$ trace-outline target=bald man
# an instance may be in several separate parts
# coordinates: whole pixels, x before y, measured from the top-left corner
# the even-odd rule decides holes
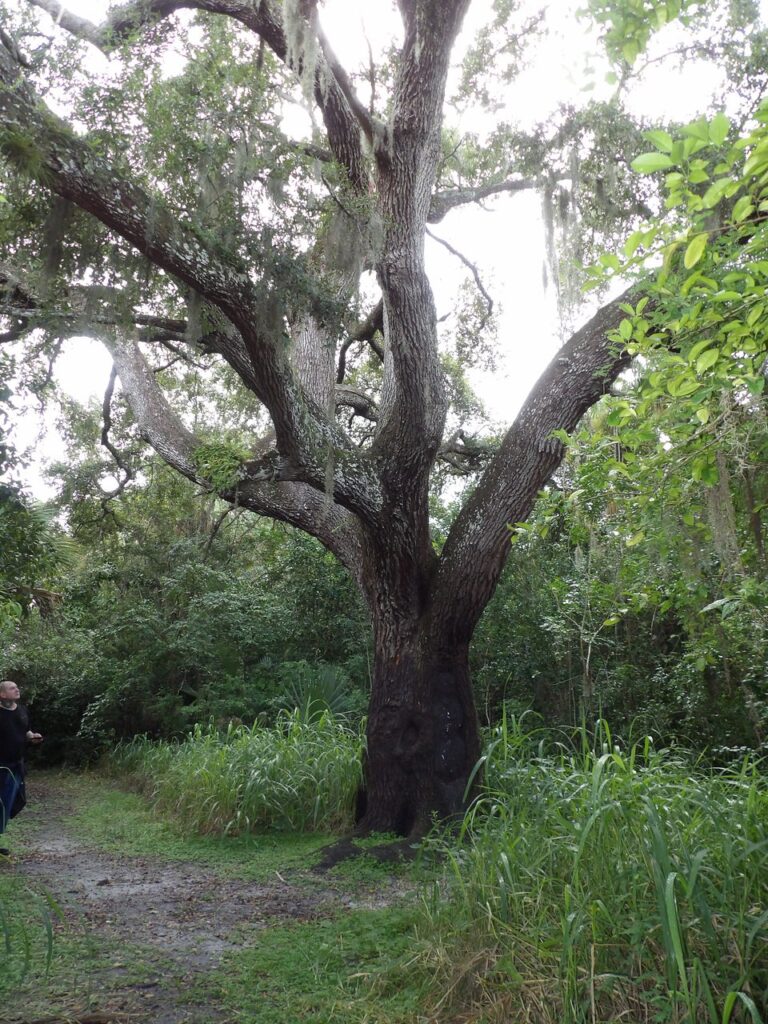
[[[4,833],[10,820],[14,815],[14,806],[23,783],[25,770],[24,757],[27,743],[39,744],[43,739],[42,735],[29,729],[29,716],[26,708],[18,702],[21,695],[18,685],[10,680],[0,681],[0,834]],[[8,856],[10,850],[0,846],[0,856]]]

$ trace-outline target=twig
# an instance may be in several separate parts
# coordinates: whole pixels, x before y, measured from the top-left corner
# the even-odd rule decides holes
[[[472,273],[477,287],[485,300],[486,304],[486,312],[477,330],[479,334],[485,327],[493,312],[494,304],[492,298],[486,290],[483,284],[476,266],[465,256],[451,245],[445,240],[437,236],[427,228],[426,232],[429,237],[440,244],[461,261]]]
[[[118,486],[106,494],[105,499],[112,499],[120,495],[128,484],[136,476],[136,471],[124,458],[122,454],[111,442],[109,436],[109,431],[112,425],[111,405],[117,373],[117,368],[113,365],[103,401],[102,408],[102,415],[103,419],[101,435],[101,443],[110,453],[124,476],[122,480],[118,480]]]

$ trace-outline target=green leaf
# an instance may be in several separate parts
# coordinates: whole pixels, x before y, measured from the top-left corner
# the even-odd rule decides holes
[[[645,133],[645,137],[659,150],[670,155],[674,145],[674,141],[672,137],[668,132],[661,130],[653,130]]]
[[[728,604],[734,601],[734,597],[725,597],[714,601],[704,607],[700,610],[700,614],[715,610],[722,609]]]
[[[689,176],[689,182],[692,184],[699,184],[709,180],[710,176],[704,169],[695,169]]]
[[[716,364],[720,356],[719,349],[715,348],[703,353],[696,361],[696,369],[697,373],[701,374]]]
[[[751,309],[746,319],[747,325],[751,327],[761,318],[765,311],[765,303],[759,302]]]
[[[616,255],[611,253],[604,253],[599,256],[598,261],[601,265],[609,269],[618,271],[620,269],[621,265],[620,261]]]
[[[720,178],[714,182],[707,190],[702,198],[702,205],[706,208],[710,208],[716,205],[724,196],[730,187],[735,186],[735,182],[729,178]]]
[[[692,240],[687,247],[684,256],[684,265],[686,269],[691,269],[698,263],[702,256],[707,245],[708,237],[708,233],[701,233]]]
[[[726,139],[730,129],[730,122],[724,113],[720,112],[711,121],[709,127],[709,140],[715,145],[721,145]]]
[[[663,248],[663,268],[667,270],[671,269],[671,265],[673,257],[680,244],[679,242],[673,242]]]
[[[682,128],[683,134],[706,143],[710,141],[709,130],[709,124],[703,119],[688,124]]]
[[[734,206],[732,214],[732,222],[738,223],[744,220],[754,212],[754,205],[751,196],[745,195],[738,200]]]
[[[624,255],[629,258],[631,258],[640,246],[646,233],[642,231],[634,231],[628,238],[624,244],[623,249]]]
[[[647,152],[640,155],[632,161],[631,167],[637,174],[648,174],[667,169],[675,165],[669,156],[658,152]]]
[[[630,40],[624,44],[622,48],[622,54],[624,58],[629,65],[633,64],[639,53],[639,46],[637,42],[633,40]]]
[[[639,544],[645,539],[645,534],[642,530],[637,532],[627,539],[625,543],[627,547],[633,547]]]
[[[693,363],[704,350],[714,343],[714,338],[704,338],[693,345],[687,356],[688,362]]]

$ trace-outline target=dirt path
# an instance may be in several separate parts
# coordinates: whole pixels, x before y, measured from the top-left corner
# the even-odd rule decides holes
[[[142,1020],[154,1024],[226,1024],[229,1018],[201,983],[221,962],[223,955],[242,944],[244,929],[265,928],[277,922],[313,920],[365,902],[327,886],[320,877],[310,886],[305,876],[293,882],[288,874],[262,884],[223,877],[205,865],[107,853],[90,846],[66,826],[70,799],[63,784],[52,777],[32,782],[32,798],[25,814],[34,821],[23,857],[14,860],[9,869],[35,890],[47,890],[64,910],[68,925],[80,930],[99,952],[100,962],[86,980],[91,993],[76,992],[45,1013],[0,1006],[0,1019],[9,1024],[81,1022],[91,1024]],[[204,1005],[190,1005],[190,992],[197,988],[206,993]]]

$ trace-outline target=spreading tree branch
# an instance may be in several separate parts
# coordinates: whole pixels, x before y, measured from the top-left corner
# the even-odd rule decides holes
[[[361,572],[359,530],[356,517],[327,496],[302,482],[258,479],[256,473],[249,476],[248,472],[236,487],[220,489],[219,496],[233,504],[291,524],[314,536],[339,558],[358,580]],[[115,368],[144,438],[166,462],[183,475],[209,489],[211,485],[201,475],[196,465],[195,451],[201,443],[184,425],[168,403],[134,338],[116,330],[103,338],[113,357]]]
[[[632,288],[597,312],[556,354],[533,388],[471,496],[455,520],[444,546],[435,583],[435,616],[447,638],[469,639],[480,613],[494,589],[510,547],[509,525],[526,520],[540,491],[562,459],[566,448],[553,432],[571,432],[588,409],[605,394],[631,359],[624,348],[606,337],[626,315],[620,306],[632,298]]]
[[[525,179],[511,179],[500,182],[491,183],[470,188],[459,188],[446,190],[432,194],[427,222],[434,224],[440,222],[449,211],[459,206],[471,203],[477,203],[490,196],[502,193],[511,193],[535,189],[539,187],[536,181]]]
[[[24,79],[10,53],[0,45],[0,133],[22,135],[34,142],[40,162],[38,175],[47,186],[99,219],[136,247],[155,264],[187,284],[223,313],[235,329],[221,348],[272,415],[281,456],[292,464],[296,476],[323,492],[328,487],[328,466],[336,449],[356,452],[355,446],[323,408],[319,407],[305,392],[292,367],[288,347],[270,331],[262,329],[262,313],[256,290],[246,273],[178,217],[162,201],[153,199],[142,188],[119,174],[97,157],[86,141],[76,137],[62,121],[47,110]],[[355,454],[332,479],[334,494],[354,512],[374,517],[379,506],[378,483],[368,461]]]
[[[56,0],[26,0],[31,4],[47,11],[62,28],[108,53],[141,30],[148,28],[182,9],[199,10],[232,18],[256,33],[270,48],[280,60],[287,63],[288,50],[281,18],[269,0],[132,0],[111,10],[105,22],[99,25],[71,14]],[[328,65],[325,55],[321,53],[316,68],[314,94],[326,126],[330,147],[336,160],[344,167],[352,187],[362,193],[367,193],[370,177],[368,163],[361,144],[357,111],[353,111],[335,73]]]

